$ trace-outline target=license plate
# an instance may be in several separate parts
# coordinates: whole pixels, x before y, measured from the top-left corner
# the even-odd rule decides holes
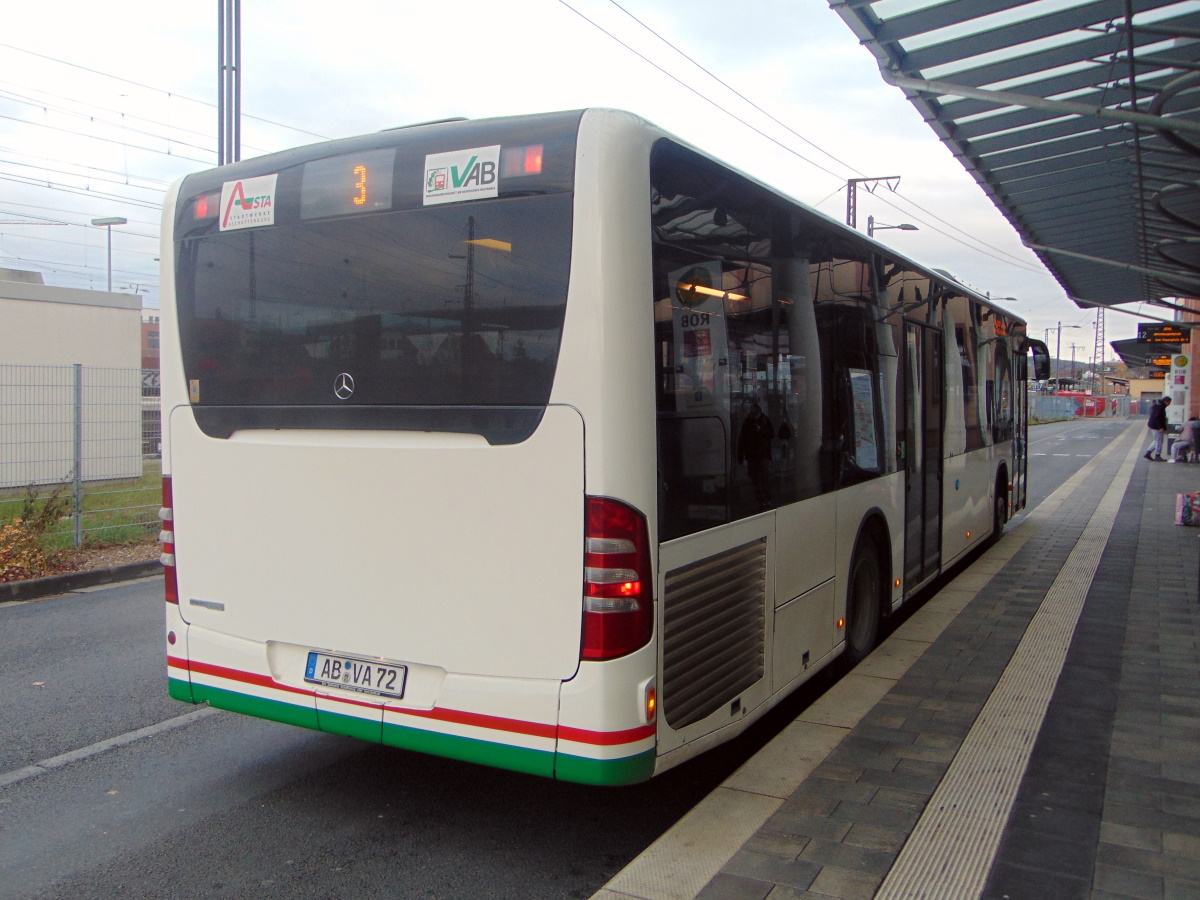
[[[374,661],[326,654],[309,651],[304,679],[306,682],[339,688],[366,694],[397,698],[403,698],[407,670],[406,666],[380,661]]]

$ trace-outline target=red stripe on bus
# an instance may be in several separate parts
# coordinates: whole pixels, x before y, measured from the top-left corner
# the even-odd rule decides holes
[[[428,718],[441,721],[552,739],[556,737],[558,729],[555,725],[529,722],[449,709],[416,710],[390,707],[385,709],[392,713],[423,718]]]
[[[215,676],[247,684],[308,696],[316,696],[313,691],[293,687],[279,683],[269,676],[265,676],[234,669],[196,661],[191,661],[168,657],[168,663],[192,672]]]
[[[524,721],[450,709],[414,710],[382,705],[386,711],[395,714],[551,739],[557,738],[600,746],[613,746],[643,740],[655,735],[655,726],[651,725],[615,732],[603,732]],[[168,664],[181,669],[262,687],[313,697],[317,696],[315,692],[280,684],[271,677],[206,663],[168,656]],[[381,705],[322,695],[321,699],[378,709]]]
[[[205,663],[192,662],[189,670],[240,682],[334,702],[377,710],[381,709],[381,704],[315,693],[315,691],[293,687],[278,682],[269,676],[264,676]]]
[[[656,732],[656,725],[650,724],[631,729],[614,732],[602,732],[563,726],[559,727],[558,734],[561,739],[582,743],[604,746],[613,746],[643,740],[654,736]]]

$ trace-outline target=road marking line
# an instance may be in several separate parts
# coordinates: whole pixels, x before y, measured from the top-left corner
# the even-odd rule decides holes
[[[0,773],[0,788],[29,778],[35,777],[64,766],[134,742],[185,726],[193,722],[220,712],[216,708],[206,707],[139,729],[43,760],[37,763],[4,773]]]
[[[72,589],[67,593],[89,593],[112,589],[113,588],[130,586],[156,580],[162,580],[164,576],[160,573],[153,574],[133,579],[128,579],[91,586]]]
[[[1072,640],[1077,623],[1142,446],[1135,440],[1079,539],[1039,607],[1003,674],[878,892],[875,900],[899,900],[903,898],[976,898],[982,892]]]

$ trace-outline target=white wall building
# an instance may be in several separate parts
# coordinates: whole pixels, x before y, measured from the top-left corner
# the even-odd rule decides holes
[[[37,274],[0,270],[0,488],[65,482],[73,479],[77,454],[83,480],[140,477],[142,469],[141,416],[141,298],[135,295],[64,288],[42,284]]]

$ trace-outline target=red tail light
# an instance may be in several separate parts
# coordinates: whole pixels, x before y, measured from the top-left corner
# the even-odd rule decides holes
[[[612,659],[629,653],[645,645],[652,636],[654,613],[648,526],[643,515],[628,505],[612,499],[588,497],[586,512],[586,536],[583,607],[583,635],[581,657],[588,660]]]
[[[163,523],[163,527],[158,538],[164,549],[159,559],[164,568],[164,588],[166,602],[175,604],[179,602],[175,561],[172,484],[170,476],[163,476],[162,485],[163,505],[159,512],[159,516]]]

